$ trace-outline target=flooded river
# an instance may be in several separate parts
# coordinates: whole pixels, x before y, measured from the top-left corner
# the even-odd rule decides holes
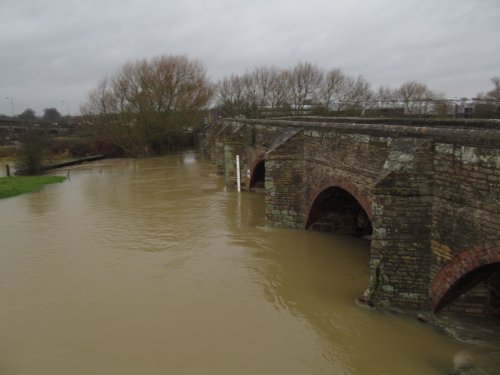
[[[46,186],[41,192],[0,200],[0,375],[71,374],[446,374],[451,368],[454,355],[462,350],[475,351],[487,350],[456,342],[437,333],[430,327],[413,319],[374,311],[360,307],[355,302],[368,284],[368,242],[353,238],[299,230],[274,228],[265,226],[263,193],[225,192],[223,178],[215,176],[215,168],[199,154],[188,152],[167,157],[138,160],[108,160],[70,168],[70,179],[63,183]]]

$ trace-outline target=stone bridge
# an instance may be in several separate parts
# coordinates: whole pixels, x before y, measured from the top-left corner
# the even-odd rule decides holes
[[[298,118],[281,120],[224,119],[207,127],[200,137],[200,145],[216,164],[218,173],[224,176],[228,189],[234,189],[236,184],[235,156],[240,155],[242,188],[249,190],[261,187],[265,192],[267,222],[272,225],[352,234],[370,239],[370,283],[361,300],[371,305],[409,309],[444,311],[478,315],[500,315],[500,122],[407,120]]]

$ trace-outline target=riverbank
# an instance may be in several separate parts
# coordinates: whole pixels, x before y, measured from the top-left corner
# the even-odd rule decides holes
[[[17,176],[13,177],[0,177],[0,199],[11,197],[39,190],[46,184],[57,183],[64,181],[67,177],[57,176]]]
[[[93,155],[85,157],[78,158],[66,160],[64,160],[44,166],[44,171],[61,168],[68,166],[71,166],[87,162],[89,162],[101,160],[106,158],[106,156],[104,155],[98,154],[100,155]]]
[[[47,171],[51,170],[84,163],[88,162],[99,161],[107,157],[104,155],[93,155],[84,157],[67,159],[66,155],[58,155],[53,158],[57,161],[50,164],[43,166],[43,171]],[[2,166],[0,169],[0,178],[5,176],[9,173],[13,175],[14,174],[21,175],[25,174],[22,169],[16,171],[15,166],[15,158],[5,158],[0,158],[0,166]]]

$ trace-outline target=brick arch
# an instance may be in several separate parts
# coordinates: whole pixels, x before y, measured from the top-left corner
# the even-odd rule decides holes
[[[435,312],[445,306],[444,299],[449,291],[453,289],[459,283],[462,278],[471,272],[485,266],[500,263],[500,240],[491,242],[462,251],[451,259],[437,274],[434,278],[430,287],[429,296],[432,309]]]
[[[356,184],[355,184],[346,177],[331,175],[322,180],[322,181],[311,189],[306,202],[304,216],[304,221],[306,228],[308,225],[309,217],[314,204],[321,193],[329,188],[338,187],[346,191],[354,197],[366,213],[371,222],[373,218],[372,205],[372,201],[371,197],[361,191]]]

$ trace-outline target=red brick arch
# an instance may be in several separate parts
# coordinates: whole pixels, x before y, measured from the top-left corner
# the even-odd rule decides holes
[[[346,191],[354,197],[366,213],[371,222],[373,217],[372,208],[372,199],[355,184],[346,177],[331,175],[322,180],[322,181],[311,189],[306,202],[304,216],[304,223],[307,228],[312,207],[320,194],[326,189],[338,187]]]
[[[447,294],[464,276],[480,267],[496,263],[500,263],[500,240],[496,240],[467,250],[462,251],[452,258],[445,267],[440,270],[431,283],[429,295],[432,309],[435,312],[444,307],[443,303],[443,299]]]

